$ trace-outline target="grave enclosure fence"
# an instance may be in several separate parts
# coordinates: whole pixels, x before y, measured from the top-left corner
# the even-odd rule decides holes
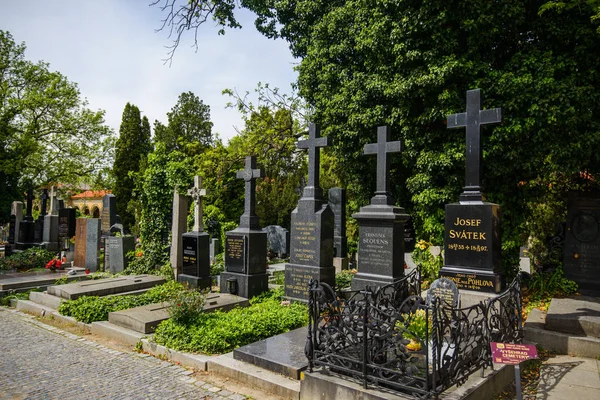
[[[372,387],[384,390],[400,392],[419,399],[437,398],[440,393],[454,385],[460,386],[468,380],[469,375],[481,368],[493,367],[489,342],[520,343],[523,336],[521,310],[521,286],[520,277],[516,278],[504,293],[467,308],[453,308],[437,298],[428,306],[421,296],[419,271],[415,270],[397,282],[374,290],[335,292],[329,285],[312,280],[310,284],[309,306],[310,320],[305,351],[311,373],[314,367],[323,367],[334,373],[348,377],[361,383],[365,388]],[[413,347],[415,342],[421,345],[421,350],[410,350],[409,342]],[[419,317],[421,322],[420,326],[415,322]]]

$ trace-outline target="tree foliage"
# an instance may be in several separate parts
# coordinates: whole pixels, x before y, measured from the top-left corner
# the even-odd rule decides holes
[[[141,118],[140,112],[138,107],[127,102],[124,109],[119,134],[119,138],[116,143],[115,158],[113,169],[113,174],[115,178],[115,184],[113,189],[113,193],[116,197],[117,209],[124,225],[128,229],[135,227],[135,218],[136,206],[138,198],[134,194],[135,181],[136,174],[142,169],[146,162],[147,155],[152,149],[150,139],[150,126],[147,117]]]
[[[65,185],[78,186],[85,183],[89,184],[106,178],[107,166],[111,164],[113,138],[110,129],[104,125],[104,111],[89,111],[86,100],[82,99],[76,84],[69,81],[62,74],[50,70],[49,64],[42,62],[34,63],[25,59],[25,43],[17,44],[9,32],[0,30],[0,194],[0,220],[7,220],[11,201],[19,198],[24,189],[32,186],[37,187],[59,182]]]

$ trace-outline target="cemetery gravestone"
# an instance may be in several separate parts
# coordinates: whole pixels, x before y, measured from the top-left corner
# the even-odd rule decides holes
[[[119,237],[115,236],[110,236],[105,238],[105,246],[107,251],[110,255],[109,258],[105,257],[105,269],[114,274],[124,271],[128,265],[128,261],[127,254],[135,249],[135,240],[133,236],[123,236]]]
[[[172,231],[170,255],[170,260],[175,279],[182,273],[183,261],[183,249],[182,238],[184,233],[185,233],[187,221],[187,215],[189,207],[189,202],[187,196],[180,194],[176,189],[174,193],[172,213]]]
[[[334,240],[333,244],[334,250],[334,257],[333,261],[336,273],[348,268],[347,246],[346,225],[346,190],[342,188],[331,188],[328,192],[328,203],[334,215]]]
[[[298,142],[297,146],[302,149],[308,149],[308,182],[298,203],[291,216],[290,253],[290,263],[285,266],[285,286],[284,293],[287,298],[304,302],[308,302],[308,285],[311,279],[328,284],[333,287],[335,282],[335,269],[333,261],[334,216],[330,207],[322,198],[322,189],[319,183],[320,159],[320,148],[330,145],[330,138],[321,138],[319,127],[312,123],[309,127],[309,139]]]
[[[18,236],[20,228],[20,224],[23,218],[23,203],[19,201],[14,201],[11,206],[11,222],[9,228],[9,243],[13,244],[18,241]]]
[[[96,218],[77,218],[76,223],[76,232],[74,266],[88,269],[92,272],[97,271],[99,266],[100,248],[101,220]]]
[[[102,199],[101,225],[101,232],[103,236],[108,236],[111,234],[109,232],[111,227],[118,222],[117,220],[116,197],[112,194],[105,194]]]
[[[77,218],[76,221],[75,247],[74,261],[73,264],[76,267],[84,267],[85,263],[86,253],[86,247],[87,243],[86,239],[87,233],[87,218]]]
[[[235,294],[242,297],[250,298],[268,290],[268,276],[266,272],[267,256],[267,236],[260,226],[259,217],[255,214],[256,198],[256,179],[264,176],[263,170],[256,168],[256,156],[248,156],[246,160],[244,169],[237,172],[236,177],[245,181],[245,201],[244,212],[240,219],[240,225],[235,229],[226,233],[225,252],[225,271],[221,273],[220,284],[221,292]]]
[[[71,249],[71,244],[70,242],[71,238],[75,236],[76,228],[76,210],[72,208],[63,208],[59,210],[58,230],[59,242],[59,246],[61,250],[64,250],[68,261],[73,261],[73,252]]]
[[[459,307],[459,293],[458,289],[456,285],[452,280],[445,278],[440,278],[435,280],[427,291],[426,304],[430,307],[433,303],[434,298],[439,298],[442,304],[448,307],[455,308]]]
[[[578,283],[580,291],[585,294],[599,296],[600,292],[600,228],[599,224],[600,218],[600,193],[590,192],[570,192],[568,196],[567,221],[566,227],[565,242],[563,250],[563,265],[564,275]]]
[[[404,277],[404,224],[410,216],[405,213],[403,208],[394,205],[395,201],[389,192],[390,182],[390,170],[388,154],[401,152],[401,143],[397,141],[391,142],[391,129],[386,126],[378,127],[378,138],[377,143],[364,145],[364,154],[377,154],[377,182],[375,195],[371,200],[371,204],[361,208],[358,213],[353,214],[359,225],[358,272],[352,280],[352,290],[362,290],[368,287],[373,288],[388,285]]]
[[[27,201],[26,214],[24,218],[21,222],[19,226],[17,249],[24,250],[33,246],[34,242],[35,232],[35,222],[33,219],[32,213],[34,196],[33,195],[33,189],[29,189],[27,192]]]
[[[480,110],[480,89],[467,91],[467,112],[448,116],[448,128],[466,127],[467,152],[466,157],[466,185],[458,203],[446,205],[444,254],[445,264],[439,274],[452,280],[457,284],[458,288],[483,292],[499,293],[505,286],[501,263],[501,242],[500,205],[484,202],[480,184],[481,163],[480,125],[501,122],[501,112],[500,108]]]
[[[275,254],[280,258],[285,258],[289,253],[289,247],[290,235],[288,230],[280,226],[276,225],[270,225],[262,229],[267,233],[267,246],[268,250]]]
[[[194,181],[194,187],[188,191],[188,195],[195,201],[194,214],[194,227],[192,232],[182,234],[182,246],[183,250],[182,261],[182,273],[177,276],[178,282],[185,282],[191,287],[202,289],[211,287],[209,251],[209,235],[203,231],[202,210],[202,197],[206,196],[207,192],[202,186],[202,180],[200,176],[195,176]]]
[[[47,208],[48,190],[43,188],[41,198],[41,205],[40,214],[38,218],[35,222],[35,226],[34,241],[36,243],[41,243],[43,240],[44,224]]]
[[[48,214],[44,218],[43,245],[48,250],[54,252],[58,251],[59,247],[59,226],[58,205],[54,185],[50,192],[50,209]]]
[[[213,238],[210,242],[210,249],[209,247],[210,259],[211,263],[214,263],[216,255],[220,253],[220,244],[219,239]]]

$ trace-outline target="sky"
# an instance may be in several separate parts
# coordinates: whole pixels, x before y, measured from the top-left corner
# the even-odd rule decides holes
[[[0,30],[10,31],[16,43],[26,42],[25,59],[35,62],[42,60],[50,64],[50,70],[62,73],[69,81],[77,83],[82,97],[88,100],[89,108],[106,110],[105,121],[118,135],[123,109],[127,102],[135,104],[152,124],[155,119],[167,123],[166,113],[176,104],[179,93],[191,91],[210,107],[213,129],[225,142],[243,128],[241,114],[235,109],[224,109],[229,97],[221,94],[224,88],[236,89],[239,93],[254,92],[258,82],[267,83],[285,93],[291,93],[291,84],[297,77],[294,67],[298,62],[292,57],[286,41],[268,39],[255,30],[253,14],[244,10],[235,15],[244,28],[227,31],[225,35],[217,35],[218,30],[211,21],[200,28],[198,39],[198,52],[193,47],[193,31],[186,32],[170,66],[162,61],[169,55],[166,46],[173,44],[166,31],[156,32],[165,16],[157,6],[149,7],[151,0],[140,1],[110,0],[0,0]]]

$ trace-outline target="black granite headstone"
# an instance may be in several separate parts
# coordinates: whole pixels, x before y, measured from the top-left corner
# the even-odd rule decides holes
[[[66,249],[69,247],[65,246],[71,238],[75,236],[76,230],[76,210],[73,208],[64,208],[59,210],[59,243],[62,249]]]
[[[10,217],[9,224],[9,235],[8,240],[9,244],[14,244],[15,242],[15,237],[16,221],[16,217],[15,215],[11,215]]]
[[[29,189],[27,192],[27,199],[26,214],[21,222],[19,226],[17,249],[23,250],[32,247],[34,243],[35,235],[35,222],[32,215],[34,195],[33,197],[33,189]]]
[[[335,187],[328,190],[328,203],[334,215],[334,257],[347,257],[348,250],[347,249],[346,222],[346,189]]]
[[[117,223],[116,197],[111,194],[105,194],[102,199],[101,225],[101,231],[102,235],[106,236],[110,236],[110,229],[113,225]]]
[[[501,122],[501,112],[499,108],[480,111],[480,89],[467,91],[467,112],[448,116],[448,128],[466,127],[467,152],[466,157],[466,185],[458,203],[446,205],[444,254],[445,264],[439,274],[453,280],[460,289],[497,293],[503,290],[505,284],[501,264],[501,236],[500,205],[484,202],[480,184],[481,158],[480,125]]]
[[[594,192],[570,192],[568,198],[567,219],[565,241],[563,253],[563,270],[566,277],[578,283],[581,292],[588,295],[600,295],[600,193]]]
[[[374,288],[390,284],[404,277],[404,223],[409,217],[401,207],[394,206],[395,201],[389,192],[390,184],[390,168],[388,154],[401,151],[401,142],[391,142],[391,128],[384,126],[378,128],[378,138],[377,143],[364,145],[364,154],[377,154],[377,183],[375,195],[371,200],[371,204],[361,208],[359,212],[352,215],[359,222],[358,273],[352,278],[352,290],[361,290],[367,287]]]
[[[187,283],[191,287],[201,289],[210,288],[211,284],[210,271],[210,262],[208,248],[210,236],[204,232],[187,232],[182,235],[183,257],[182,272],[178,277],[178,281]]]

